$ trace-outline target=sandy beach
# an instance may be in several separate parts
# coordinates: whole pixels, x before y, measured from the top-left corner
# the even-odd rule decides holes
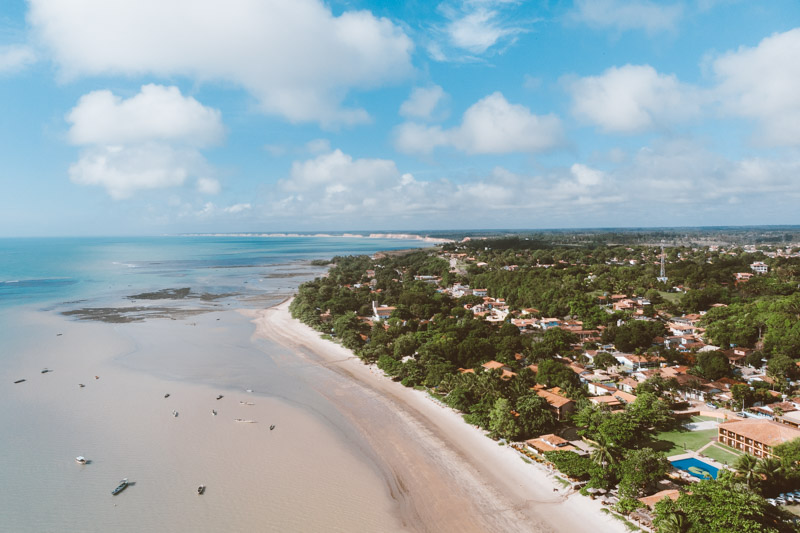
[[[589,531],[624,532],[625,528],[620,522],[602,512],[600,503],[577,494],[564,494],[565,490],[551,478],[542,466],[526,464],[515,450],[499,445],[485,436],[482,430],[466,424],[455,411],[439,404],[422,391],[406,388],[384,376],[377,367],[365,365],[348,350],[322,338],[318,332],[290,317],[288,301],[268,309],[247,312],[257,325],[255,335],[283,345],[295,355],[312,361],[341,376],[323,393],[358,428],[373,450],[394,498],[399,501],[402,524],[414,531],[580,532]]]

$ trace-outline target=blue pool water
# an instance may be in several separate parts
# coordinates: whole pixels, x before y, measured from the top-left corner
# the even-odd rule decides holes
[[[670,462],[676,468],[683,470],[696,477],[703,479],[707,477],[702,473],[706,472],[712,479],[716,479],[719,469],[695,458],[688,458]]]

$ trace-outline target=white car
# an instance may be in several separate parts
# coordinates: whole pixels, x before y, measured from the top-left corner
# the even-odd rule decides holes
[[[766,501],[770,504],[774,506],[778,505],[776,500],[771,498],[766,499]]]
[[[777,505],[786,505],[787,501],[783,498],[779,497],[775,499]]]

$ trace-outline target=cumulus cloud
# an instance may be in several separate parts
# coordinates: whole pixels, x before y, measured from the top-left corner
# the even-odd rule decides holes
[[[592,76],[566,81],[566,85],[573,99],[572,111],[575,116],[597,125],[605,131],[632,133],[665,126],[700,114],[701,94],[698,89],[681,83],[674,75],[660,74],[650,65],[625,65],[621,67],[611,67],[599,76]]]
[[[428,51],[434,59],[439,61],[464,59],[464,52],[469,58],[492,53],[498,50],[500,45],[507,47],[516,40],[516,36],[528,30],[520,24],[520,20],[509,10],[521,2],[517,0],[462,0],[458,2],[444,2],[438,6],[438,11],[445,17],[445,22],[435,28],[434,38],[428,45]]]
[[[400,125],[395,130],[395,148],[406,153],[430,153],[438,146],[450,146],[470,154],[500,154],[516,152],[540,152],[555,148],[563,143],[563,129],[560,119],[553,114],[539,116],[531,113],[529,109],[521,105],[509,103],[500,92],[496,92],[480,100],[467,109],[459,126],[449,129],[443,129],[438,126],[427,126],[411,122]]]
[[[426,120],[431,119],[434,112],[446,96],[444,90],[439,85],[434,85],[430,87],[419,87],[413,89],[408,99],[402,103],[399,112],[400,115],[408,118],[413,118]]]
[[[470,171],[469,176],[431,177],[424,179],[403,171],[391,160],[354,158],[338,150],[295,163],[289,176],[274,189],[267,205],[268,216],[303,217],[312,226],[323,221],[352,227],[391,223],[391,227],[424,223],[468,224],[478,219],[498,227],[509,224],[519,227],[564,227],[572,225],[604,226],[690,225],[695,223],[697,214],[703,212],[712,220],[727,224],[737,223],[744,213],[731,211],[728,206],[745,198],[755,214],[762,208],[793,214],[800,194],[800,183],[795,178],[800,170],[800,162],[790,158],[784,159],[753,158],[731,159],[709,150],[692,139],[659,142],[644,147],[616,163],[607,163],[601,168],[581,162],[536,173],[514,172],[500,166],[488,172]]]
[[[368,120],[368,112],[359,108],[345,108],[342,103],[351,88],[366,89],[401,79],[410,73],[413,43],[402,30],[386,18],[379,18],[366,11],[347,11],[336,17],[321,0],[232,0],[222,3],[215,0],[140,0],[136,2],[30,0],[29,21],[39,42],[52,53],[64,76],[103,75],[133,75],[186,76],[199,81],[222,81],[237,84],[255,96],[264,112],[282,116],[294,122],[316,121],[326,125],[354,124]]]
[[[184,97],[177,87],[149,84],[142,87],[140,92],[126,101],[107,90],[93,91],[81,97],[77,106],[70,111],[66,118],[72,125],[69,131],[69,140],[75,144],[117,144],[138,143],[146,141],[172,141],[199,146],[207,146],[219,142],[225,134],[219,110],[204,106],[192,97]]]
[[[101,186],[105,188],[111,197],[115,199],[129,198],[135,191],[180,186],[191,176],[201,174],[208,170],[206,161],[195,150],[187,149],[176,149],[166,145],[152,144],[145,144],[128,147],[118,146],[102,146],[89,148],[83,152],[79,160],[68,168],[70,179],[77,184]]]
[[[676,2],[670,3],[655,2],[648,0],[576,0],[574,9],[569,16],[571,20],[596,28],[621,30],[643,30],[651,34],[662,31],[673,30],[683,14],[683,8],[681,4]]]
[[[400,172],[394,161],[381,159],[357,159],[338,150],[308,160],[295,162],[288,178],[277,187],[270,212],[300,214],[316,220],[346,217],[364,219],[436,217],[443,213],[449,216],[460,216],[504,209],[507,215],[517,216],[532,208],[541,209],[550,213],[565,213],[579,204],[586,209],[620,200],[608,194],[611,181],[604,172],[579,164],[542,176],[523,176],[499,167],[480,179],[458,182],[445,179],[421,180],[409,173]]]
[[[65,118],[71,125],[67,135],[71,142],[84,148],[79,160],[69,168],[70,179],[77,184],[103,186],[113,199],[123,199],[132,196],[136,191],[181,186],[190,178],[195,178],[196,190],[202,194],[218,194],[221,184],[211,176],[213,170],[198,149],[219,142],[224,134],[220,111],[204,106],[192,97],[184,97],[176,87],[144,85],[140,92],[128,99],[123,99],[107,91],[95,91],[84,95]]]
[[[33,49],[27,46],[21,45],[12,45],[8,46],[0,46],[0,74],[15,72],[21,70],[35,62],[37,58]]]
[[[760,127],[759,141],[767,144],[800,146],[800,60],[800,27],[783,33],[778,33],[764,39],[755,47],[743,47],[718,57],[713,61],[712,68],[719,82],[717,93],[724,111],[730,115],[754,119]]]

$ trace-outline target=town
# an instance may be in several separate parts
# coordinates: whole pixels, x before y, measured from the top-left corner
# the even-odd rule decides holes
[[[527,463],[542,463],[566,487],[597,499],[633,527],[651,531],[683,531],[688,523],[707,531],[733,530],[792,531],[800,488],[800,361],[800,247],[789,245],[672,245],[559,244],[534,238],[515,238],[466,239],[429,250],[370,257],[336,257],[327,275],[302,285],[291,307],[293,314],[404,385],[422,389],[502,444],[516,448]]]

